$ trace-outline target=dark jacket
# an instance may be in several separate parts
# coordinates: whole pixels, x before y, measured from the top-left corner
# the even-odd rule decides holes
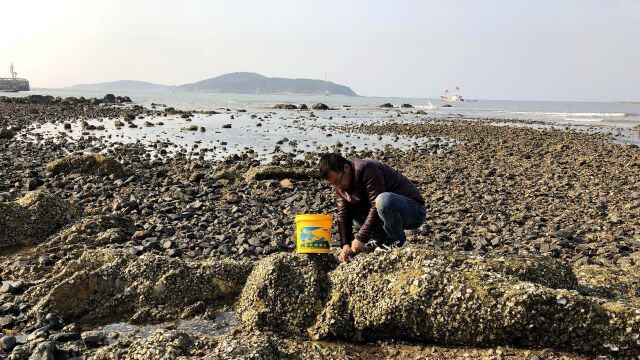
[[[353,170],[349,188],[346,192],[335,187],[337,198],[337,214],[341,245],[351,244],[353,237],[353,215],[356,210],[367,209],[369,214],[354,238],[366,243],[370,240],[373,229],[382,224],[375,206],[375,201],[378,195],[384,192],[392,192],[410,198],[422,206],[425,202],[415,185],[398,171],[381,162],[368,159],[351,159],[351,165]]]

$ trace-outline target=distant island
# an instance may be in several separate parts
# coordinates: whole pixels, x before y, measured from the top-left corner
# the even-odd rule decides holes
[[[117,81],[88,84],[79,84],[68,87],[65,89],[85,90],[108,91],[171,91],[177,87],[173,86],[157,84],[142,81],[130,80],[121,80]]]
[[[124,80],[91,84],[80,84],[69,87],[67,89],[109,91],[174,91],[228,93],[247,94],[284,94],[333,95],[358,96],[351,88],[331,82],[313,79],[270,78],[256,73],[246,72],[235,72],[192,83],[175,86],[156,84],[142,81]]]

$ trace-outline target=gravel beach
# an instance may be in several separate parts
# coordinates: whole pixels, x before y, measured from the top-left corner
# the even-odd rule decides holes
[[[87,358],[94,359],[246,359],[353,359],[460,359],[540,359],[637,358],[640,351],[640,146],[618,143],[607,131],[496,119],[435,118],[411,108],[394,109],[388,122],[322,125],[323,143],[307,147],[282,138],[274,149],[235,148],[223,157],[212,154],[228,145],[218,141],[214,147],[174,144],[165,140],[123,141],[117,131],[176,126],[187,136],[233,128],[235,117],[252,121],[256,128],[269,127],[269,116],[282,117],[289,126],[311,131],[316,117],[337,118],[343,113],[311,103],[303,110],[279,103],[274,114],[236,109],[195,110],[140,106],[127,97],[108,95],[103,98],[0,97],[0,358],[17,359]],[[426,201],[427,223],[408,234],[411,250],[364,254],[348,264],[338,264],[333,256],[295,255],[295,214],[335,212],[334,192],[315,175],[315,163],[320,151],[338,151],[349,157],[374,158],[397,168],[417,185]],[[225,115],[222,127],[202,126],[198,119]],[[385,138],[381,146],[355,146],[359,140]],[[114,331],[121,322],[137,328],[135,332]],[[202,321],[201,326],[180,326],[180,321]],[[37,131],[42,126],[55,129],[54,134]]]

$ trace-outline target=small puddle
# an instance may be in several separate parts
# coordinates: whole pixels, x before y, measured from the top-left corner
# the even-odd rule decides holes
[[[154,331],[160,329],[171,329],[185,332],[189,334],[194,334],[208,336],[214,336],[221,335],[239,324],[236,314],[232,311],[226,311],[218,314],[214,320],[193,319],[176,321],[150,325],[134,325],[127,323],[115,323],[104,326],[101,330],[106,334],[114,332],[119,334],[118,339],[108,339],[108,343],[112,343],[131,335],[141,338],[146,338]]]

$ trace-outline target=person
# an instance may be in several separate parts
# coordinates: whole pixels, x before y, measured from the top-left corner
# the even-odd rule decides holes
[[[337,218],[341,247],[339,259],[342,263],[350,256],[355,255],[363,251],[366,245],[384,249],[390,249],[407,245],[404,229],[415,229],[425,222],[426,214],[425,202],[415,185],[397,170],[382,162],[369,159],[354,159],[348,160],[339,154],[329,153],[321,155],[318,165],[320,177],[335,190],[337,203]],[[359,228],[354,237],[353,230],[354,222]]]

